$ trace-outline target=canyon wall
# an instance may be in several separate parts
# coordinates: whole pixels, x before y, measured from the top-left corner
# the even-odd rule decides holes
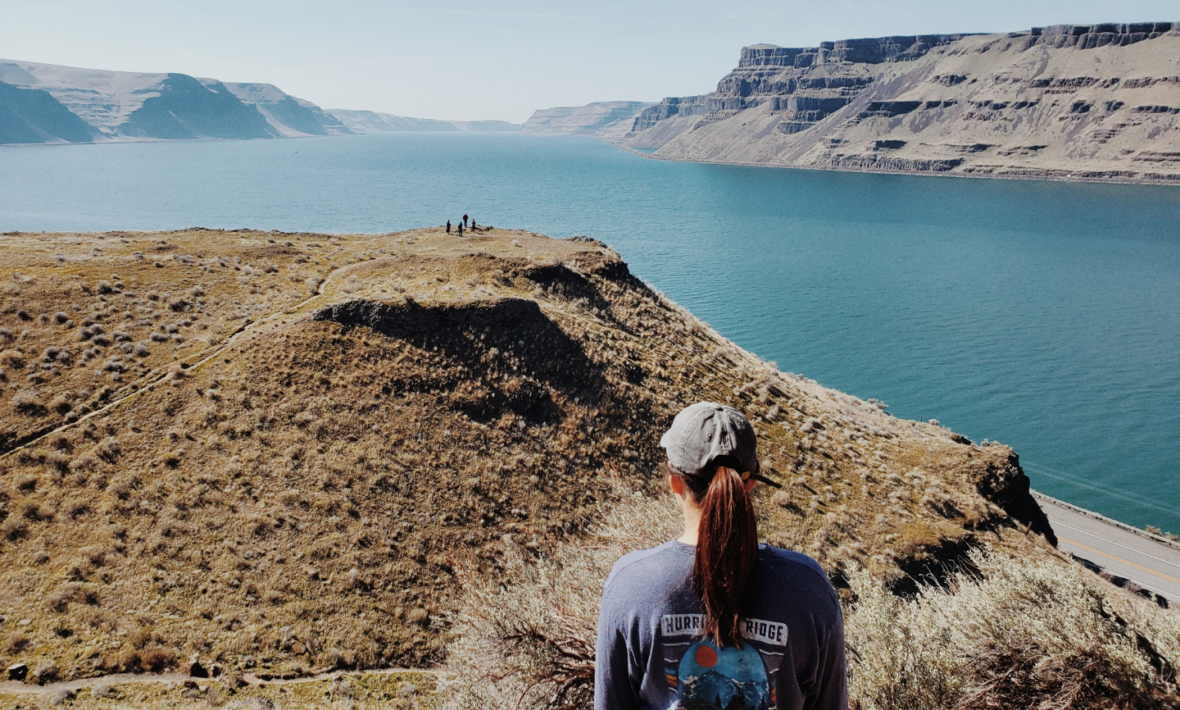
[[[1141,182],[1180,181],[1180,23],[1145,23],[1124,25],[1058,26],[1006,34],[897,37],[826,42],[808,49],[757,45],[743,48],[737,68],[720,81],[715,92],[702,96],[668,98],[638,114],[620,144],[637,148],[656,148],[655,157],[679,160],[853,170],[944,173],[962,175]]]

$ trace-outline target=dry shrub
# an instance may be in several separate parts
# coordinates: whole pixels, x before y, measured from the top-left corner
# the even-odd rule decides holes
[[[983,576],[982,581],[962,574],[952,578],[946,588],[925,588],[911,601],[887,594],[880,582],[862,573],[850,579],[858,600],[846,613],[852,707],[868,710],[896,710],[1011,708],[1142,708],[1175,707],[1178,701],[1175,666],[1180,663],[1180,618],[1103,582],[1079,566],[1055,560],[1031,562],[977,550],[971,557]]]
[[[23,632],[17,631],[8,635],[3,646],[3,650],[8,653],[15,653],[21,651],[28,645],[29,641],[28,637]]]
[[[25,356],[22,352],[12,349],[0,351],[0,365],[7,369],[18,369],[23,367],[25,363]]]
[[[159,673],[176,666],[178,657],[174,650],[157,647],[140,651],[128,649],[123,652],[119,660],[119,667],[125,672],[146,672]]]
[[[591,707],[593,694],[594,647],[601,591],[612,565],[622,554],[665,542],[680,533],[680,516],[669,495],[654,499],[620,489],[615,492],[619,500],[598,530],[579,543],[560,543],[552,557],[531,558],[526,548],[508,541],[502,571],[490,577],[469,572],[463,573],[464,605],[457,616],[455,629],[457,640],[448,650],[448,672],[443,687],[447,697],[444,708],[544,708],[553,710]]]
[[[29,391],[23,391],[16,394],[12,399],[13,407],[19,412],[26,414],[35,414],[44,410],[44,405],[36,393]]]
[[[1110,586],[1081,567],[1060,560],[1027,561],[977,550],[971,557],[981,576],[952,575],[945,587],[926,587],[912,600],[889,593],[881,580],[861,571],[850,576],[854,602],[844,609],[849,652],[850,706],[859,710],[979,710],[996,707],[1073,709],[1177,707],[1176,668],[1180,663],[1180,617]],[[501,572],[491,575],[463,572],[464,604],[457,615],[444,688],[446,708],[544,708],[548,710],[587,707],[592,703],[594,646],[601,589],[614,560],[627,552],[653,546],[678,534],[679,515],[668,496],[660,501],[623,491],[601,527],[583,541],[559,544],[551,557],[532,557],[525,547],[508,542]]]

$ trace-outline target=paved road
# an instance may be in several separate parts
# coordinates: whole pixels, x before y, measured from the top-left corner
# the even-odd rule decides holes
[[[1038,502],[1048,517],[1059,541],[1059,549],[1109,573],[1132,581],[1141,587],[1167,599],[1172,609],[1180,607],[1180,545],[1168,544],[1137,533],[1114,521],[1069,505],[1034,492]]]

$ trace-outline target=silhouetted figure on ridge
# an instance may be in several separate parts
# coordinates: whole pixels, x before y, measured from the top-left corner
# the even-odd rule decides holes
[[[452,226],[450,220],[448,219],[446,223],[446,233],[449,234],[451,233],[451,228]]]
[[[464,214],[462,218],[462,223],[465,228],[467,225],[468,219],[468,215]]]
[[[462,237],[464,229],[463,228],[463,224],[462,222],[457,225],[458,232],[458,236]]]

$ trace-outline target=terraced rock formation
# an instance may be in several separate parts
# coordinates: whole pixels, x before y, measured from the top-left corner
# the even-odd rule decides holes
[[[667,159],[812,168],[1004,177],[1140,182],[1180,181],[1180,23],[1145,23],[1124,25],[1058,26],[994,35],[939,35],[826,42],[810,49],[759,45],[743,48],[738,67],[719,82],[716,92],[702,96],[669,98],[639,114],[621,145],[656,149],[654,156]]]

